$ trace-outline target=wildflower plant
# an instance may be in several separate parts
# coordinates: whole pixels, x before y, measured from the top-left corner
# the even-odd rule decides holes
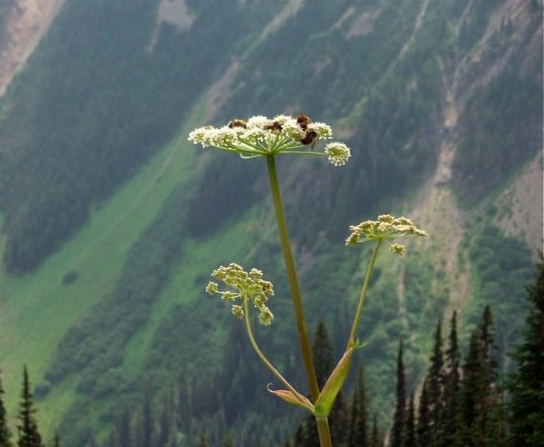
[[[254,335],[249,314],[251,307],[257,309],[259,322],[265,326],[271,325],[274,317],[267,305],[268,300],[274,295],[273,284],[263,278],[263,273],[255,267],[248,272],[236,263],[218,267],[211,275],[216,281],[211,281],[205,289],[209,295],[218,295],[225,301],[231,303],[231,311],[237,317],[244,320],[251,344],[260,359],[286,389],[274,390],[268,387],[269,391],[287,402],[304,408],[315,416],[317,425],[320,447],[332,447],[328,417],[334,402],[348,375],[354,350],[361,346],[356,336],[368,288],[377,256],[383,242],[388,243],[391,253],[401,256],[405,253],[405,246],[391,242],[395,238],[412,236],[419,237],[428,235],[425,231],[419,229],[407,218],[382,215],[375,221],[366,221],[350,227],[350,234],[346,241],[349,246],[365,242],[374,242],[374,248],[364,281],[344,354],[334,368],[322,389],[319,388],[311,351],[297,273],[292,253],[277,174],[275,159],[276,155],[323,156],[335,167],[344,166],[351,156],[350,149],[342,142],[327,143],[322,151],[314,150],[318,140],[332,140],[332,130],[326,123],[312,122],[310,118],[302,114],[295,117],[280,114],[272,119],[257,115],[246,120],[234,119],[221,128],[206,126],[196,129],[189,134],[189,140],[195,144],[237,154],[244,159],[262,157],[266,159],[271,192],[293,305],[299,342],[311,399],[295,389],[282,375],[261,351]]]

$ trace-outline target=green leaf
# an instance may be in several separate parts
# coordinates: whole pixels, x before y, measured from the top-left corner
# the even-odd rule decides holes
[[[332,372],[320,393],[315,405],[315,411],[314,413],[316,417],[327,417],[331,410],[335,400],[339,392],[344,384],[350,369],[354,347],[350,347],[344,354]]]

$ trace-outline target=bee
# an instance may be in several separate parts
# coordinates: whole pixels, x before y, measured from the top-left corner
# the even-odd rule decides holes
[[[243,128],[247,128],[247,125],[245,121],[240,119],[234,119],[229,122],[228,125],[229,128],[239,127]]]
[[[268,130],[281,131],[282,129],[282,125],[277,121],[271,121],[264,126],[264,130]]]
[[[310,145],[311,150],[313,150],[318,139],[318,135],[316,131],[310,128],[306,128],[306,130],[304,136],[300,141],[302,144],[306,145]]]
[[[311,121],[309,117],[303,114],[299,114],[296,119],[297,121],[297,123],[302,130],[305,131],[308,129],[308,125],[309,125]]]

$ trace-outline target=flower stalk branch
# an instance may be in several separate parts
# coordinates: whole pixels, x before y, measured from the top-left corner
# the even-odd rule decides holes
[[[381,246],[381,240],[378,240],[375,245],[373,251],[369,266],[368,266],[365,277],[356,312],[346,347],[346,350],[353,346],[356,342],[356,335],[357,331],[363,311],[366,297],[376,259]]]
[[[290,396],[299,402],[295,404],[307,409],[308,411],[313,412],[313,406],[310,401],[296,390],[283,376],[273,365],[263,353],[257,343],[252,328],[249,313],[248,299],[244,299],[245,321],[247,331],[250,342],[257,355],[264,364],[273,374],[290,392]],[[268,390],[276,394],[278,392]]]
[[[267,164],[269,179],[281,245],[292,297],[292,302],[295,314],[298,336],[311,397],[313,402],[317,401],[319,394],[319,388],[315,371],[304,313],[299,283],[290,243],[287,225],[285,217],[277,175],[275,160],[272,155],[267,158]]]

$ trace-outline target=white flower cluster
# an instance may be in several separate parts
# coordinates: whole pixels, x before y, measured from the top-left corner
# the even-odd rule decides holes
[[[254,306],[259,312],[259,322],[263,325],[270,325],[273,320],[273,314],[266,305],[269,298],[274,295],[273,286],[271,282],[262,279],[263,273],[259,270],[254,268],[248,273],[239,265],[231,262],[227,267],[221,266],[212,273],[212,276],[226,285],[236,290],[236,292],[228,290],[224,291],[220,291],[217,283],[212,281],[206,286],[206,292],[211,295],[219,294],[224,301],[229,302],[234,302],[240,298],[243,304],[246,300],[251,300]],[[243,305],[232,304],[231,309],[232,313],[239,318],[243,318],[245,314]]]
[[[334,166],[343,166],[351,156],[349,147],[342,143],[329,143],[323,152],[299,150],[306,147],[313,149],[318,140],[332,139],[332,131],[329,125],[319,122],[313,122],[305,115],[301,114],[296,117],[284,115],[279,115],[271,119],[264,116],[254,116],[247,120],[235,119],[230,121],[227,125],[217,128],[210,126],[199,127],[190,133],[188,139],[195,144],[199,144],[205,147],[213,147],[230,152],[234,152],[245,158],[251,158],[259,156],[269,156],[279,154],[301,154],[324,155]]]
[[[398,237],[415,236],[423,237],[428,236],[427,232],[416,227],[411,220],[405,217],[400,217],[396,218],[390,215],[380,215],[376,221],[368,220],[354,226],[350,226],[350,235],[346,241],[346,245],[352,245],[371,240],[385,240]],[[391,244],[390,249],[394,254],[401,255],[405,254],[405,247],[399,244]]]

